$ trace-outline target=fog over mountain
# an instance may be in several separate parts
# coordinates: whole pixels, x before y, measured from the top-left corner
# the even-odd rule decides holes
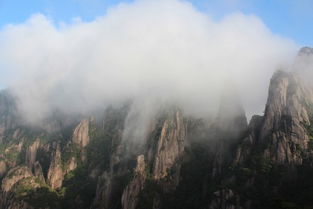
[[[300,46],[294,41],[276,34],[267,27],[258,16],[236,12],[217,19],[184,0],[137,0],[130,3],[116,4],[94,20],[86,22],[76,18],[69,22],[58,22],[42,14],[34,14],[23,23],[7,25],[0,29],[0,86],[7,88],[0,91],[0,209],[306,209],[313,208],[313,123],[313,49],[309,46]],[[300,34],[310,35],[301,30]],[[225,0],[230,3],[238,2]]]
[[[238,13],[228,15],[221,19],[216,20],[194,8],[190,3],[176,0],[163,0],[159,1],[139,0],[132,3],[118,5],[111,8],[101,16],[88,23],[75,18],[71,23],[61,23],[41,14],[35,14],[23,23],[7,25],[0,30],[0,65],[9,69],[9,77],[5,83],[19,100],[18,107],[28,121],[36,124],[56,110],[68,113],[85,113],[114,104],[120,104],[131,99],[138,105],[136,108],[149,110],[156,109],[162,104],[178,104],[187,113],[204,117],[214,116],[217,111],[220,98],[221,89],[227,89],[229,82],[235,88],[243,103],[248,116],[254,113],[261,113],[264,109],[269,81],[274,71],[280,68],[288,69],[289,63],[293,62],[298,46],[293,41],[277,35],[268,29],[261,19],[253,15]]]

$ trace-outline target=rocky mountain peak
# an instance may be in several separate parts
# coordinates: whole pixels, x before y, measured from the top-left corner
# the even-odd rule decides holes
[[[153,174],[154,178],[158,180],[163,178],[167,176],[169,170],[175,163],[184,150],[184,146],[186,135],[186,125],[182,113],[179,109],[175,111],[171,111],[166,119],[163,123],[162,127],[158,141],[153,170]]]
[[[74,143],[83,148],[89,143],[89,123],[90,121],[86,119],[84,119],[78,124],[74,131],[72,139],[73,143]]]
[[[298,56],[309,56],[313,55],[313,48],[305,46],[306,47],[302,47],[300,50],[299,49]]]
[[[260,140],[264,143],[269,143],[264,155],[273,161],[279,163],[284,163],[301,164],[302,160],[295,148],[296,147],[300,149],[306,149],[309,140],[306,131],[306,126],[310,124],[309,115],[309,107],[311,102],[305,87],[303,85],[300,78],[293,74],[281,71],[277,71],[273,76],[270,83],[268,100],[266,106],[265,114],[260,136]]]

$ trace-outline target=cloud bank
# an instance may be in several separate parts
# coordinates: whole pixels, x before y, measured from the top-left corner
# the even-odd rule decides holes
[[[187,112],[194,114],[205,116],[214,114],[218,106],[220,91],[230,80],[237,88],[248,114],[261,112],[264,108],[269,80],[273,72],[278,68],[286,65],[294,56],[297,46],[292,41],[273,34],[258,17],[239,13],[229,15],[218,21],[211,19],[209,14],[200,13],[189,3],[177,0],[139,0],[132,3],[120,4],[109,9],[104,15],[90,22],[84,22],[78,19],[70,23],[57,23],[41,14],[35,14],[23,23],[4,27],[0,32],[0,64],[10,71],[9,85],[19,100],[19,109],[30,122],[36,122],[48,116],[55,109],[69,113],[83,113],[112,104],[117,104],[129,99],[153,101],[147,104],[177,103]]]

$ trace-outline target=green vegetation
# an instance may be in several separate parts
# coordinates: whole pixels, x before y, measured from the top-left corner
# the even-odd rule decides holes
[[[113,147],[113,140],[110,135],[111,134],[106,133],[102,130],[101,129],[93,128],[90,132],[90,142],[87,146],[86,148],[87,152],[87,157],[90,161],[90,166],[97,166],[102,169],[106,169],[109,168],[110,159]]]
[[[26,195],[20,198],[25,201],[35,208],[46,208],[48,207],[52,209],[60,209],[60,198],[57,192],[56,192],[52,190],[47,187],[40,187],[40,188],[29,190],[28,190]]]
[[[204,208],[208,206],[209,198],[208,194],[212,192],[216,191],[217,187],[219,184],[219,180],[211,181],[212,178],[209,178],[209,173],[211,169],[212,161],[211,162],[212,156],[208,151],[208,146],[202,143],[196,143],[186,148],[185,152],[186,160],[182,164],[180,171],[181,179],[180,183],[177,188],[173,191],[169,192],[162,191],[159,185],[152,181],[148,181],[145,187],[146,187],[142,194],[145,199],[143,207],[151,205],[151,201],[154,199],[150,196],[154,196],[161,199],[166,208],[177,209],[185,208],[192,209]],[[208,189],[206,192],[203,188]]]
[[[22,197],[27,195],[28,191],[29,191],[37,187],[41,187],[46,186],[46,187],[48,186],[37,178],[33,177],[28,177],[18,182],[17,186],[14,190],[17,196],[18,197]]]
[[[64,181],[63,186],[59,193],[63,194],[62,199],[62,208],[67,209],[78,208],[88,208],[90,205],[92,201],[95,196],[96,188],[96,180],[88,176],[87,168],[83,166],[79,166],[78,168],[73,171],[72,171],[66,175]],[[76,205],[72,202],[78,197],[80,201],[79,204],[80,205]]]
[[[18,148],[12,147],[10,148],[5,152],[4,153],[6,159],[12,162],[17,161],[20,153],[17,149]]]
[[[82,166],[78,167],[78,168],[66,175],[63,183],[63,187],[57,190],[54,190],[46,184],[39,179],[35,177],[29,177],[24,179],[17,183],[16,187],[14,189],[16,199],[27,201],[26,202],[35,208],[44,208],[48,207],[52,209],[58,209],[85,208],[89,207],[95,195],[96,181],[88,176],[88,173],[86,168]],[[80,202],[72,202],[79,197]]]
[[[162,192],[161,187],[151,178],[147,178],[145,182],[144,188],[141,192],[140,191],[138,204],[136,209],[142,209],[153,208],[153,203],[155,199],[155,198],[159,198],[159,194],[163,193]]]
[[[24,179],[19,182],[14,190],[16,198],[20,200],[23,200],[35,208],[44,208],[48,207],[52,209],[58,209],[60,208],[60,204],[59,204],[61,197],[57,192],[52,189],[47,185],[43,182],[42,182],[37,178],[33,177],[29,177]]]
[[[71,144],[63,149],[61,158],[62,162],[62,166],[64,171],[65,167],[67,164],[71,159],[73,156],[76,160],[79,167],[82,164],[80,154],[81,156],[81,151],[79,147],[75,144],[71,143],[73,144]]]
[[[111,155],[116,149],[121,142],[122,132],[127,111],[127,106],[119,109],[109,108],[106,111],[106,115],[105,119],[101,125],[95,123],[91,123],[89,130],[90,142],[86,147],[87,155],[87,159],[92,159],[88,163],[90,167],[97,167],[104,170],[108,169],[110,161]]]

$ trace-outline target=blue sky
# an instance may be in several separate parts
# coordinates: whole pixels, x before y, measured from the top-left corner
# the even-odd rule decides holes
[[[275,33],[292,39],[300,45],[313,45],[313,0],[271,0],[267,1],[263,0],[188,0],[198,9],[211,15],[217,19],[221,18],[227,14],[234,12],[242,12],[246,14],[253,14],[260,17],[269,28]],[[0,0],[0,27],[10,23],[19,23],[25,21],[31,14],[38,13],[42,13],[48,16],[57,22],[63,21],[68,22],[75,17],[79,17],[83,20],[90,21],[96,17],[105,14],[106,9],[121,2],[130,2],[133,0],[29,0],[25,1],[17,0]]]

